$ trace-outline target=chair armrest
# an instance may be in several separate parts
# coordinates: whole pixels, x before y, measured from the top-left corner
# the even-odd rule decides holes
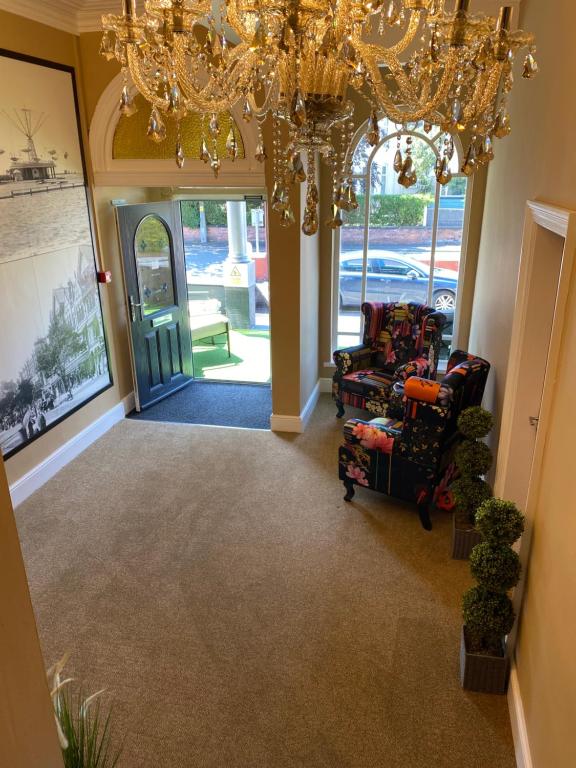
[[[430,378],[430,363],[428,358],[422,356],[416,359],[400,365],[395,370],[394,375],[395,381],[404,381],[409,378],[415,376],[426,379]]]
[[[452,389],[441,382],[416,376],[411,376],[402,383],[395,385],[395,391],[398,392],[401,386],[404,399],[413,403],[416,402],[427,405],[442,408],[447,408],[451,402],[452,396]]]
[[[337,369],[335,376],[341,377],[348,373],[370,367],[373,352],[370,347],[363,345],[359,345],[351,347],[337,350],[333,353],[333,359]]]
[[[369,450],[374,450],[388,454],[392,453],[395,439],[399,437],[397,430],[390,429],[385,425],[373,422],[364,421],[359,419],[349,419],[346,423],[343,430],[345,442],[350,445],[359,444]]]

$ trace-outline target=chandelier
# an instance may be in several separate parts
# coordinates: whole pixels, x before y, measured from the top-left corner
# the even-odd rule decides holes
[[[178,138],[174,150],[178,167],[186,162],[178,126],[188,112],[202,115],[201,157],[217,176],[222,162],[215,145],[221,130],[218,115],[240,104],[243,120],[256,122],[258,138],[254,157],[262,163],[267,159],[261,125],[269,113],[272,117],[274,187],[270,203],[286,227],[295,221],[289,197],[291,185],[308,181],[302,231],[309,236],[318,231],[318,193],[315,169],[318,156],[331,166],[333,181],[333,204],[328,226],[334,229],[342,224],[342,212],[358,207],[352,183],[352,158],[349,149],[355,133],[354,105],[346,96],[351,87],[368,103],[370,113],[366,141],[375,148],[380,140],[378,118],[385,115],[402,133],[420,125],[426,133],[440,125],[435,172],[438,183],[449,184],[455,135],[466,134],[467,146],[460,171],[469,176],[494,157],[493,140],[510,134],[507,98],[513,84],[513,62],[518,49],[527,48],[523,76],[530,79],[537,72],[533,35],[511,29],[511,7],[502,7],[497,19],[469,11],[470,0],[457,0],[450,10],[446,0],[207,0],[145,0],[143,14],[137,15],[136,0],[122,0],[122,15],[103,15],[102,56],[119,61],[125,78],[119,108],[127,117],[135,111],[131,84],[145,97],[151,109],[147,132],[151,141],[160,142],[166,137],[166,120],[175,120]],[[409,135],[403,152],[399,145],[393,164],[400,184],[408,188],[417,182]],[[226,141],[226,156],[233,161],[239,152],[233,122]]]

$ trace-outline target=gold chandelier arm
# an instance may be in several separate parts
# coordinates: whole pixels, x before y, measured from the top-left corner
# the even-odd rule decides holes
[[[401,124],[407,122],[417,122],[427,117],[437,110],[440,105],[446,100],[456,72],[458,63],[458,53],[456,49],[450,51],[446,60],[442,77],[434,95],[425,103],[417,102],[413,111],[408,112],[397,107],[389,97],[388,92],[380,77],[378,66],[370,58],[365,60],[366,69],[370,75],[372,87],[380,107],[391,121]]]
[[[386,51],[375,45],[358,41],[357,45],[357,49],[371,77],[376,89],[383,86],[381,79],[379,67],[380,63],[385,64],[388,68],[396,81],[398,85],[398,90],[409,103],[415,106],[420,103],[418,96],[397,57],[390,54]]]
[[[499,87],[502,74],[504,67],[504,63],[498,62],[494,67],[487,78],[480,78],[476,86],[473,98],[468,106],[464,109],[464,115],[467,122],[476,119],[486,111],[493,102]]]
[[[141,61],[137,51],[137,46],[132,43],[126,44],[126,57],[128,69],[135,86],[138,90],[150,104],[163,112],[166,108],[166,101],[157,95],[153,90],[149,88],[146,79],[141,71]]]
[[[387,50],[393,55],[396,56],[405,51],[408,46],[412,43],[420,26],[423,11],[419,9],[411,11],[407,28],[402,39],[394,45]]]
[[[227,22],[232,29],[238,34],[242,41],[248,41],[250,37],[250,33],[242,23],[240,17],[238,6],[238,0],[227,0],[226,5],[226,14]]]
[[[268,87],[263,104],[260,106],[257,105],[254,94],[250,91],[247,97],[252,112],[259,117],[264,117],[268,111],[272,110],[279,97],[280,85],[280,80],[278,75],[276,72],[272,82]]]

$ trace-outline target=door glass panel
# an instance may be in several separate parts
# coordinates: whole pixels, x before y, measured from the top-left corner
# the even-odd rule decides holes
[[[148,316],[175,305],[175,299],[172,266],[171,241],[168,228],[160,218],[154,215],[148,215],[141,221],[136,230],[134,246],[138,277],[141,307],[143,316]]]

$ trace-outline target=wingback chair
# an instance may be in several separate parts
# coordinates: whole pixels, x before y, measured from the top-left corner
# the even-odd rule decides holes
[[[455,351],[450,358],[445,376],[439,382],[414,376],[395,384],[395,390],[403,406],[402,418],[376,418],[369,421],[349,419],[344,426],[344,443],[339,450],[339,475],[346,489],[345,501],[352,501],[356,484],[403,500],[416,502],[423,528],[431,530],[430,511],[453,472],[453,452],[460,439],[456,423],[459,414],[464,409],[481,403],[490,364],[483,359],[461,351]]]
[[[424,378],[434,378],[442,339],[442,329],[446,322],[445,316],[428,306],[415,303],[367,303],[361,306],[364,317],[363,344],[335,351],[333,355],[336,371],[333,377],[333,397],[337,406],[337,417],[343,417],[345,404],[366,410],[378,417],[386,415],[394,384],[415,375]]]

